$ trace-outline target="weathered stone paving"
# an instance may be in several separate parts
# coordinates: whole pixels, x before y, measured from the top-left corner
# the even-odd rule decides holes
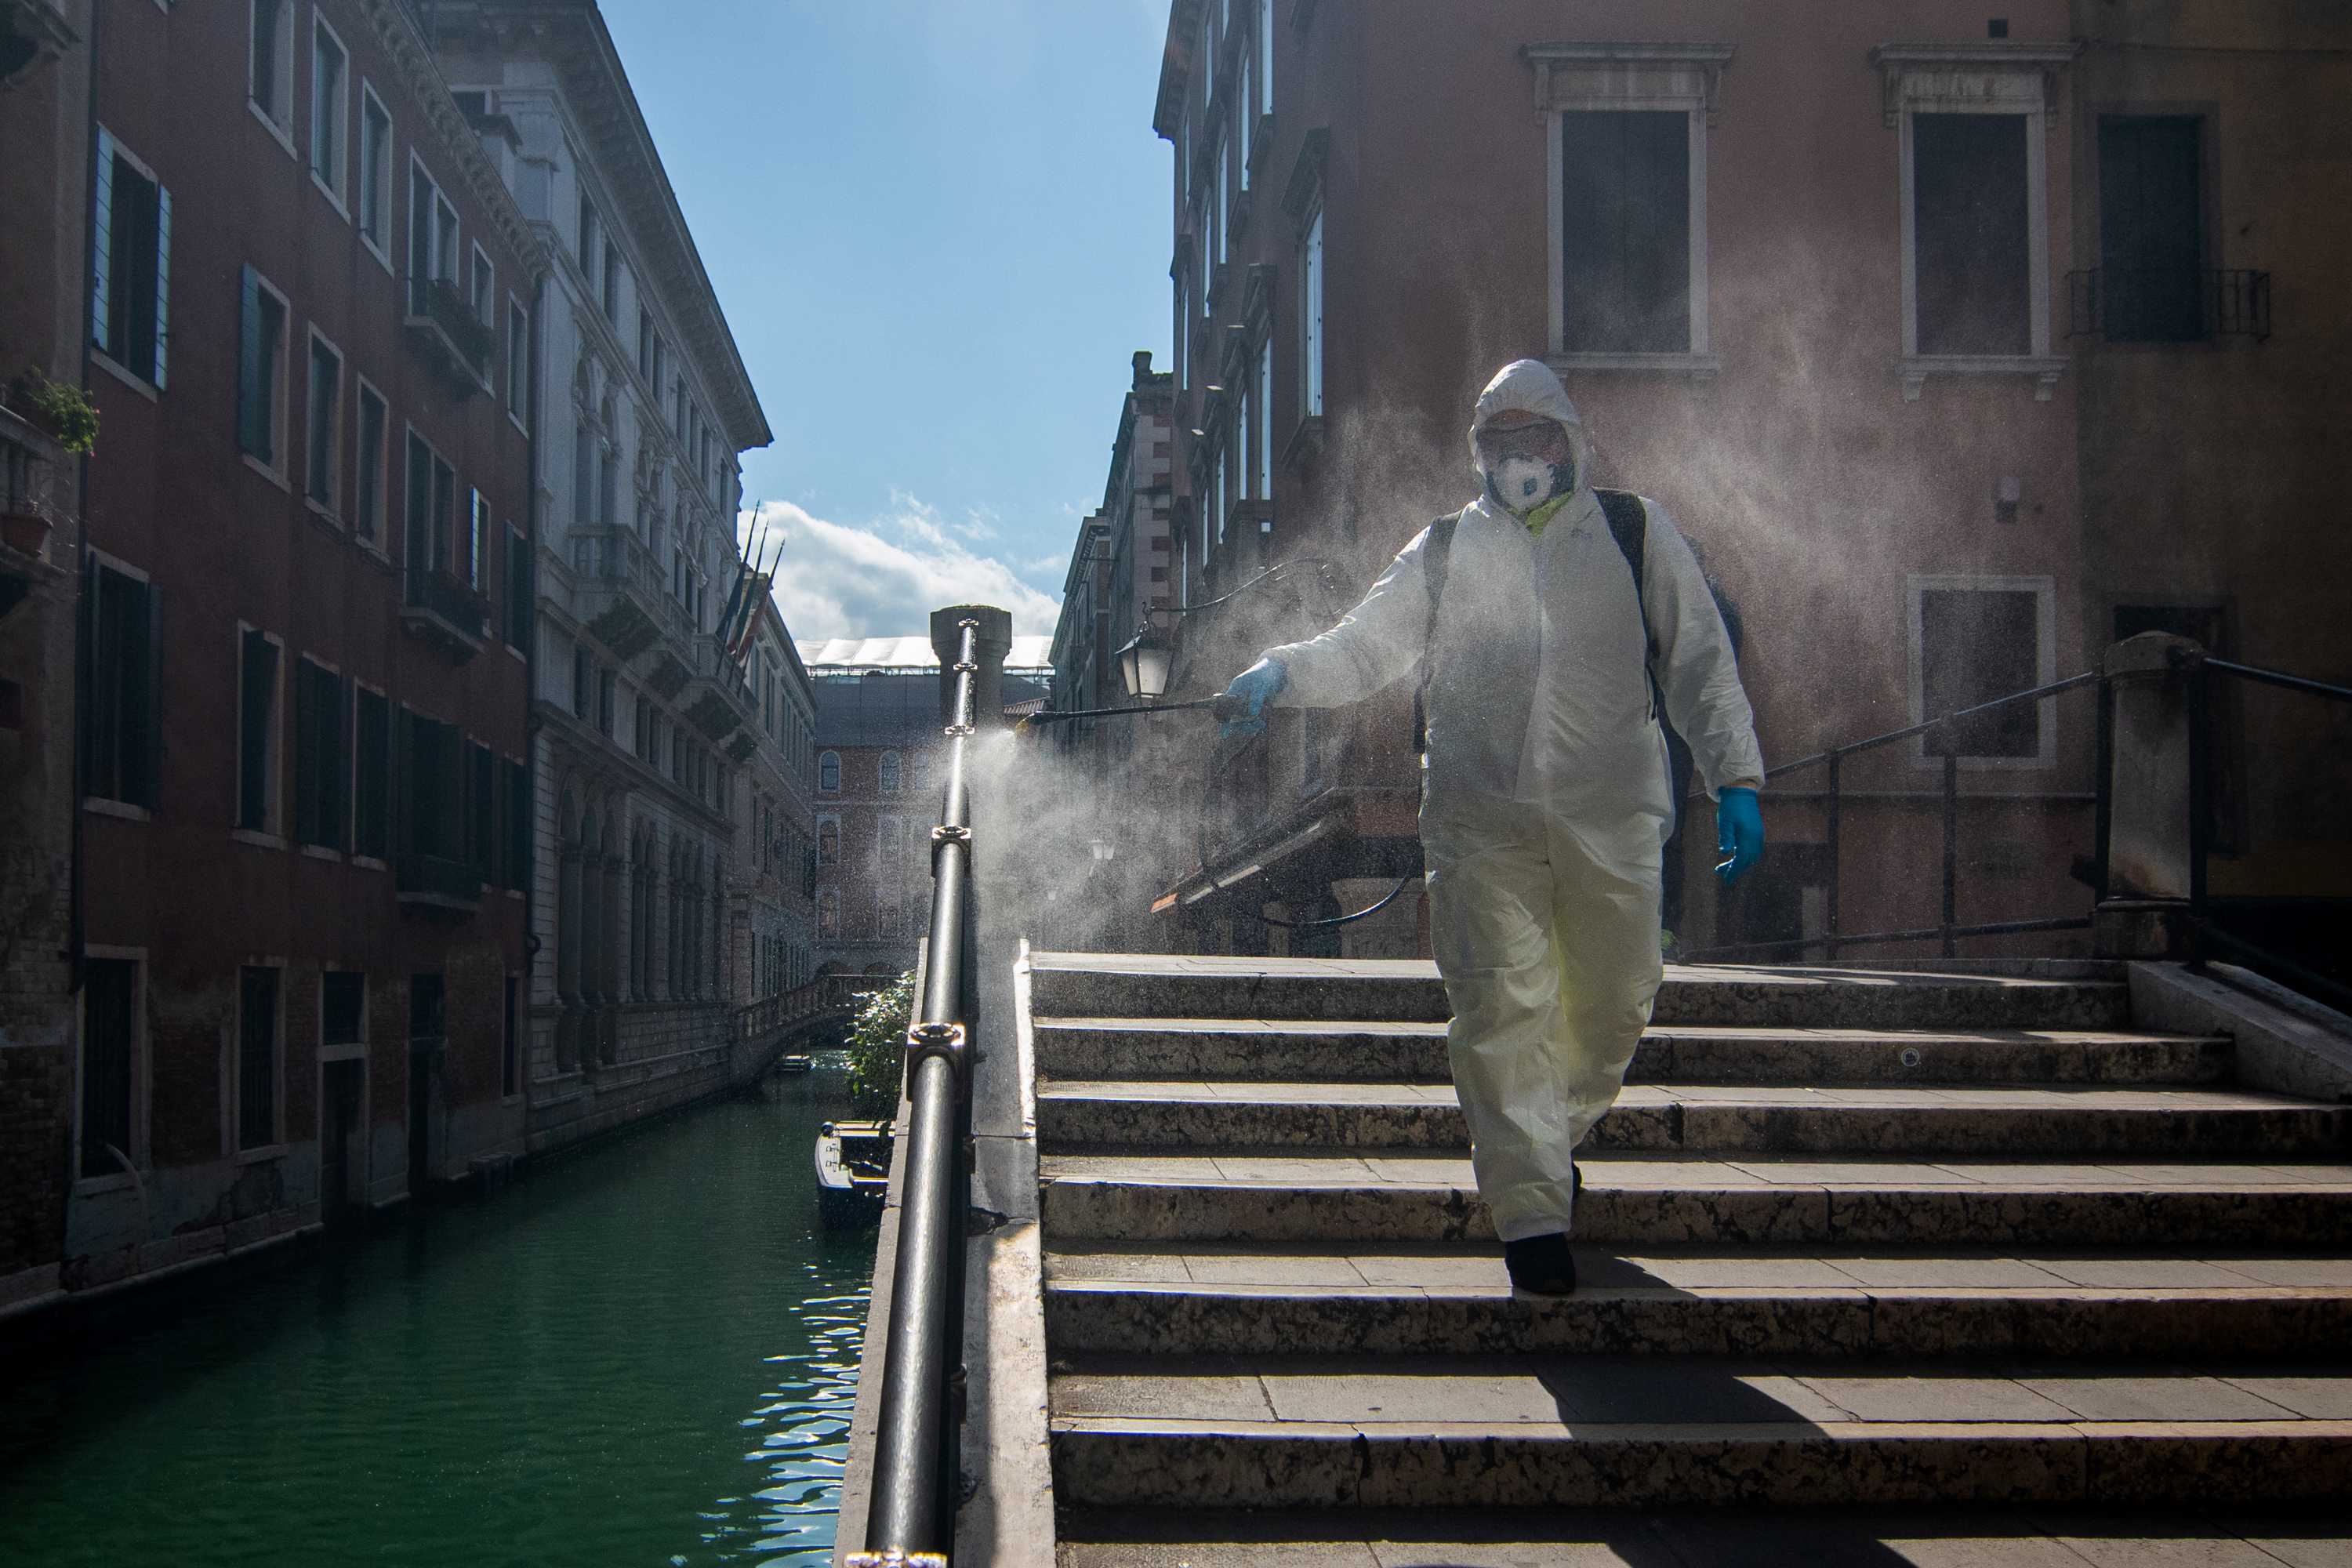
[[[1860,1507],[1999,1506],[1913,1531],[1972,1549],[1955,1562],[2241,1561],[2176,1553],[2190,1539],[2247,1542],[2228,1522],[2176,1510],[2320,1505],[2352,1492],[2352,1111],[2236,1086],[2229,1040],[2134,1031],[2119,975],[2094,964],[2049,964],[2018,976],[1816,969],[1672,970],[1622,1100],[1592,1135],[1578,1219],[1579,1294],[1560,1301],[1513,1293],[1470,1175],[1465,1128],[1444,1070],[1442,991],[1426,963],[1037,954],[1031,970],[1053,1456],[1068,1563],[1645,1561],[1607,1544],[1642,1530],[1690,1535],[1693,1507],[1718,1519],[1721,1561],[1748,1561],[1742,1529],[1827,1531],[1850,1545],[1904,1534]],[[2338,1562],[2346,1542],[2314,1526],[2251,1562]],[[2080,1510],[2164,1507],[2170,1525],[2084,1515]],[[1804,1508],[1776,1528],[1738,1510]],[[2136,1529],[2156,1544],[2138,1555],[2116,1545]]]

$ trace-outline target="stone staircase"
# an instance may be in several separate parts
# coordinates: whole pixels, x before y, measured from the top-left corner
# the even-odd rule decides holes
[[[1563,1542],[1596,1508],[1693,1513],[1806,1505],[1969,1507],[2013,1530],[2016,1509],[2273,1506],[2352,1498],[2352,1110],[2237,1089],[2230,1041],[2135,1031],[2119,971],[2052,963],[2025,976],[1793,968],[1672,968],[1622,1098],[1588,1142],[1576,1235],[1580,1290],[1564,1300],[1512,1294],[1474,1181],[1444,1052],[1444,995],[1426,963],[1039,954],[1030,958],[1052,1460],[1065,1563],[1303,1560],[1301,1541],[1365,1542],[1407,1516],[1424,1549],[1335,1561],[1471,1561],[1426,1542]],[[1525,1561],[1767,1561],[1722,1545],[1685,1556],[1555,1556],[1538,1543]]]

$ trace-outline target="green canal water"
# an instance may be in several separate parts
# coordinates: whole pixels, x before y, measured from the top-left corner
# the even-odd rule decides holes
[[[810,1142],[819,1121],[839,1113],[840,1075],[823,1071],[777,1087],[769,1100],[717,1103],[550,1162],[491,1196],[431,1211],[352,1243],[119,1314],[103,1341],[0,1364],[0,1564],[592,1564],[817,1563],[829,1558],[872,1260],[872,1232],[832,1236],[817,1226]]]

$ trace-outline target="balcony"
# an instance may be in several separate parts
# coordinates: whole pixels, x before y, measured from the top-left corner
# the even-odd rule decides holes
[[[2271,279],[2268,271],[2243,269],[2154,268],[2095,268],[2069,272],[2070,336],[2096,336],[2109,342],[2196,342],[2230,335],[2266,340],[2271,330]]]
[[[662,637],[667,594],[658,565],[633,531],[624,528],[575,528],[571,536],[572,564],[575,579],[576,612],[588,634],[625,663],[646,650]]]
[[[469,863],[418,851],[405,851],[394,858],[395,896],[402,912],[453,921],[468,919],[479,910],[484,884],[480,869]]]
[[[411,341],[445,373],[451,386],[465,395],[490,391],[490,359],[496,344],[492,329],[478,319],[469,303],[450,280],[437,279],[411,278],[404,324]]]
[[[750,721],[756,709],[747,673],[730,658],[717,635],[706,635],[694,640],[686,685],[684,717],[710,742],[717,743]]]
[[[402,615],[403,624],[414,634],[448,657],[454,664],[465,664],[478,654],[487,635],[487,599],[478,591],[439,570],[411,566],[406,574],[406,589]]]

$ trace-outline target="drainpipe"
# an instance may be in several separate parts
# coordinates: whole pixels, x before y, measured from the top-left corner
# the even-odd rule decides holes
[[[523,889],[525,929],[523,977],[525,987],[517,1013],[527,1014],[540,942],[535,924],[537,838],[536,835],[537,740],[542,724],[536,709],[537,620],[537,552],[541,508],[541,412],[543,391],[540,353],[548,279],[543,271],[534,281],[532,309],[526,346],[530,376],[525,419],[530,452],[530,472],[525,511],[526,555],[529,591],[523,648],[526,675],[524,770],[527,794],[533,817]]]
[[[82,453],[77,459],[76,542],[74,548],[74,747],[70,775],[68,862],[68,997],[79,994],[84,980],[86,925],[84,799],[89,763],[86,730],[89,700],[90,640],[83,619],[95,610],[84,598],[89,572],[89,454]],[[89,326],[94,303],[94,280],[89,247],[94,218],[99,127],[99,53],[102,19],[100,0],[90,0],[86,47],[89,52],[86,127],[83,241],[78,258],[82,279],[78,333],[81,342],[80,384],[86,395],[90,383],[92,345]],[[151,704],[161,695],[150,692]],[[152,763],[160,771],[160,754]]]

